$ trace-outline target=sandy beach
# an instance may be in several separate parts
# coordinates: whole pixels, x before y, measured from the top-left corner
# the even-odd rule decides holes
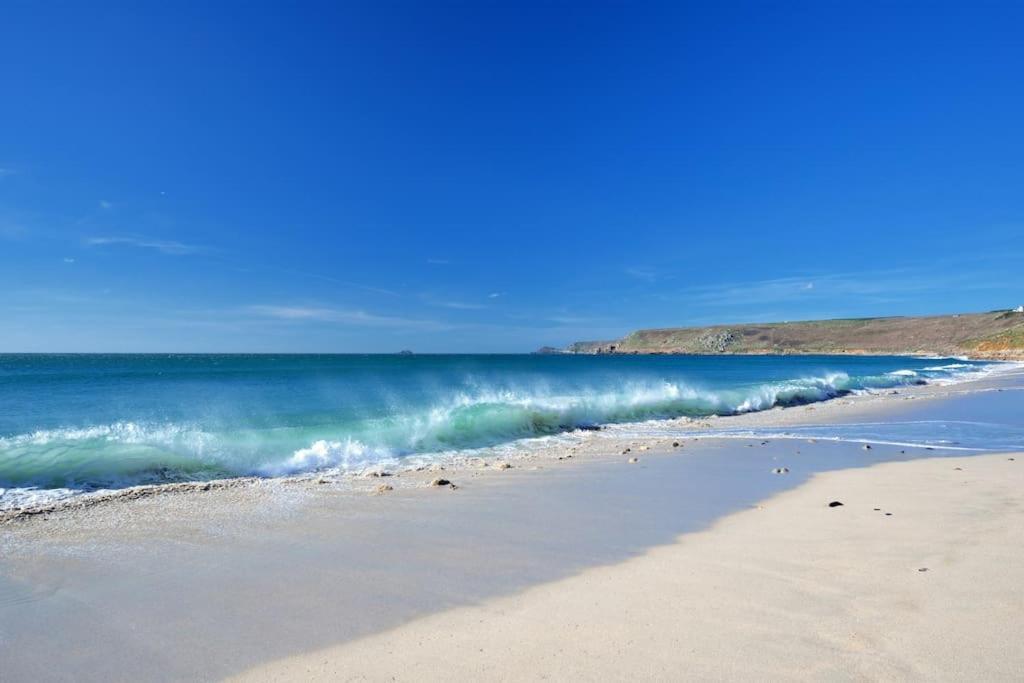
[[[627,429],[582,434],[533,452],[489,461],[471,458],[432,468],[349,477],[299,477],[155,491],[10,517],[0,525],[0,657],[9,680],[217,680],[234,677],[262,680],[464,680],[750,678],[815,679],[1020,679],[1022,658],[1013,633],[1021,611],[1022,457],[1007,453],[967,455],[951,438],[946,449],[818,438],[715,436],[719,429],[827,428],[854,423],[942,426],[955,418],[974,428],[1016,420],[1021,393],[1019,373],[953,386],[924,386],[728,418],[678,421],[642,440]],[[445,477],[456,486],[429,484]]]
[[[1019,644],[1020,617],[1024,608],[1024,511],[1020,494],[1024,481],[1024,457],[1000,455],[894,463],[817,475],[808,483],[720,521],[707,531],[681,536],[674,542],[617,565],[598,568],[509,597],[433,615],[368,638],[282,660],[250,670],[235,680],[671,680],[686,679],[885,680],[1019,680],[1024,673],[1024,653]]]
[[[692,681],[1024,681],[1024,89],[1024,2],[328,2],[40,2],[3,3],[0,144],[0,683]]]

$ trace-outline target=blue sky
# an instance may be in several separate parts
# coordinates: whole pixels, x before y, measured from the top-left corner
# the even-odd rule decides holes
[[[1024,304],[1024,6],[1019,3],[664,3],[30,3],[5,4],[0,47],[0,351],[522,351],[584,339],[617,337],[637,327],[984,310]]]

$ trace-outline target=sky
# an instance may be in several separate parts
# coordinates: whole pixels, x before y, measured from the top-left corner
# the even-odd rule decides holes
[[[614,338],[642,327],[993,310],[1024,304],[1024,4],[1000,3],[282,2],[39,2],[5,2],[0,33],[0,352],[86,351],[335,352],[520,352],[582,340]]]

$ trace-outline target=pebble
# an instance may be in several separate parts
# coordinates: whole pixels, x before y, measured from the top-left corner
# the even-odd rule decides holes
[[[838,501],[831,501],[828,505],[828,507],[832,508],[841,506],[845,505],[842,502]]]
[[[436,487],[449,486],[452,484],[449,480],[442,478],[436,478],[430,482],[430,485]]]
[[[680,447],[681,444],[677,441],[675,442],[673,442],[672,445],[675,449],[676,448]],[[1012,458],[1011,459],[1012,461]]]
[[[862,446],[863,450],[871,450],[872,448],[873,447],[869,444],[865,444]]]
[[[629,463],[634,464],[639,462],[638,458],[636,457],[631,457],[628,461]]]
[[[505,462],[500,462],[495,465],[496,468],[500,470],[505,470],[513,468],[511,467],[513,466],[509,463]]]
[[[789,468],[785,467],[777,467],[772,470],[772,473],[777,474],[784,474],[789,472]]]
[[[930,570],[926,567],[923,567],[918,569],[918,572],[926,572]]]

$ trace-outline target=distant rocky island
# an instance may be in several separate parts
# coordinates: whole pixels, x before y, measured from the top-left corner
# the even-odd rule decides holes
[[[594,354],[849,354],[946,355],[996,359],[1024,359],[1024,308],[1010,310],[922,317],[890,317],[725,325],[638,330],[618,340],[576,342],[563,349],[545,347],[537,353]]]

